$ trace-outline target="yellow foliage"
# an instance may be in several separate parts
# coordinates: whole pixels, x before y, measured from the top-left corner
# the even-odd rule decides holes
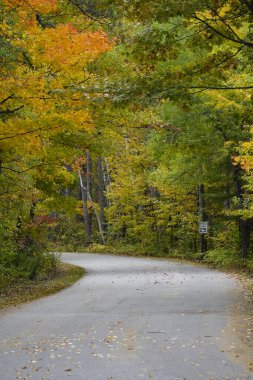
[[[22,9],[23,13],[25,9],[27,13],[28,11],[35,12],[40,12],[46,14],[57,10],[57,6],[58,0],[2,0],[4,5],[9,7],[11,9],[15,7],[19,10]]]
[[[83,91],[79,84],[86,79],[85,67],[101,53],[110,49],[110,43],[105,33],[101,30],[91,31],[78,29],[75,25],[80,25],[80,15],[73,15],[71,20],[67,23],[59,23],[52,27],[42,27],[37,19],[38,13],[42,17],[49,14],[58,15],[57,11],[58,7],[64,7],[64,1],[56,0],[2,0],[2,5],[7,8],[0,22],[0,30],[15,51],[15,60],[1,66],[0,71],[1,82],[0,95],[0,112],[5,116],[0,122],[0,149],[7,151],[14,149],[17,154],[35,157],[44,156],[46,147],[53,144],[51,138],[60,134],[67,134],[92,133],[94,128],[88,107],[83,96]],[[13,26],[9,23],[12,18]]]

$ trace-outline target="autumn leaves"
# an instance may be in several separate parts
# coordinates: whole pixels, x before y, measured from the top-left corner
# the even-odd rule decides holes
[[[1,64],[0,69],[1,84],[0,93],[0,151],[1,173],[1,202],[0,211],[3,230],[2,235],[14,239],[17,220],[22,220],[22,229],[31,224],[30,208],[40,203],[40,214],[51,212],[46,205],[54,197],[60,197],[61,189],[73,185],[74,177],[67,169],[67,164],[73,162],[85,151],[94,132],[94,125],[84,91],[83,83],[88,80],[92,81],[92,76],[87,68],[90,63],[102,53],[110,49],[111,44],[105,32],[95,23],[91,26],[91,20],[83,15],[74,5],[67,1],[49,0],[1,0],[0,27],[1,34],[0,49]],[[5,247],[4,237],[1,243]]]

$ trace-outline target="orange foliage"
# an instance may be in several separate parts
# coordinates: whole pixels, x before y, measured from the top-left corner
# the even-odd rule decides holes
[[[26,10],[29,10],[46,14],[57,10],[57,6],[58,0],[3,0],[3,4],[6,6],[10,7],[12,9],[16,7],[19,8],[24,7],[28,9]]]
[[[96,30],[90,31],[84,27],[88,21],[78,13],[69,12],[68,21],[60,16],[62,10],[67,14],[69,5],[67,0],[1,0],[2,5],[9,9],[1,15],[0,32],[11,47],[9,56],[0,68],[0,77],[2,85],[0,89],[0,110],[2,115],[6,114],[6,118],[0,119],[0,150],[27,159],[38,161],[45,160],[46,155],[50,155],[50,161],[59,160],[63,162],[71,161],[69,150],[62,147],[81,146],[86,146],[86,136],[91,137],[94,128],[90,114],[88,102],[85,100],[83,87],[79,84],[92,79],[86,66],[100,54],[110,49],[110,43],[108,38],[102,30]],[[66,140],[69,135],[72,139],[68,144]],[[17,170],[25,170],[27,166],[21,167]],[[33,162],[26,165],[34,166]],[[38,21],[38,14],[42,19]],[[55,147],[53,141],[57,141]]]
[[[110,46],[107,37],[103,31],[79,33],[73,25],[67,24],[69,25],[59,25],[54,28],[50,28],[40,32],[41,33],[36,32],[32,29],[28,31],[26,40],[22,42],[24,47],[29,40],[29,50],[34,56],[38,64],[43,62],[46,65],[53,65],[53,69],[61,69],[67,66],[75,65],[75,72],[77,64],[79,66],[97,57],[96,56],[100,53],[109,49]]]

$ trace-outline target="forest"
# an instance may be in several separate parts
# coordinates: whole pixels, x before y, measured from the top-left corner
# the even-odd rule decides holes
[[[127,0],[0,0],[0,74],[1,78],[0,99],[0,263],[2,284],[21,278],[34,280],[55,269],[58,260],[48,252],[57,251],[91,251],[160,256],[204,261],[217,267],[253,269],[252,227],[253,223],[253,95],[252,59],[253,55],[253,0]]]

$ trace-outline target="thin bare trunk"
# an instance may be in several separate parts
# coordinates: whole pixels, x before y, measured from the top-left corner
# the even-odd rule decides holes
[[[86,183],[87,191],[88,191],[91,196],[92,194],[92,162],[90,152],[86,151]],[[88,220],[90,231],[91,231],[90,234],[92,233],[92,212],[89,212],[88,215]],[[84,183],[85,185],[85,182]]]
[[[82,176],[80,170],[79,172],[79,176],[81,188],[82,189],[86,192],[87,198],[91,204],[97,219],[98,224],[99,228],[99,230],[102,242],[105,244],[105,239],[99,214],[96,209],[96,207],[93,201],[90,193],[87,188],[84,184]]]
[[[244,260],[248,257],[250,248],[250,242],[252,223],[252,218],[246,219],[241,218],[243,217],[239,217],[238,222],[239,234],[240,240],[241,256]],[[243,208],[244,197],[243,190],[243,183],[241,177],[241,168],[238,166],[234,167],[233,166],[234,180],[235,192],[237,197],[239,201],[239,205],[238,208]]]
[[[105,187],[107,197],[106,195],[107,208],[111,206],[111,198],[110,200],[111,192],[111,181],[109,171],[109,167],[107,159],[106,158],[104,159],[103,172],[104,185]]]
[[[81,189],[81,193],[83,205],[83,215],[85,226],[85,232],[86,240],[86,244],[89,245],[91,241],[91,227],[89,219],[89,213],[87,201],[88,199],[87,195],[87,191],[84,185],[83,187],[84,182],[85,184],[85,176],[83,171],[80,171],[79,174],[80,185]]]
[[[105,214],[104,209],[105,204],[104,189],[104,182],[103,173],[102,160],[100,155],[98,158],[97,164],[98,170],[98,192],[99,210],[100,219],[103,232],[105,232],[106,224]]]

